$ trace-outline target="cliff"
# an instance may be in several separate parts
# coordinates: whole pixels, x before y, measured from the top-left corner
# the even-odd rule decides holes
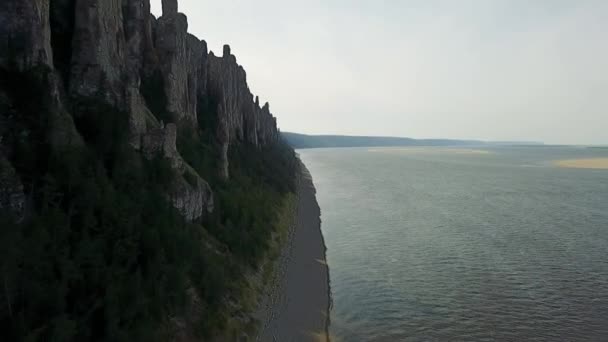
[[[243,143],[259,146],[275,142],[278,138],[277,122],[270,112],[268,104],[261,107],[248,88],[245,71],[237,62],[229,47],[225,45],[223,56],[217,57],[207,51],[206,42],[188,33],[188,22],[186,16],[178,11],[177,0],[163,0],[163,15],[157,19],[151,15],[149,0],[4,0],[0,6],[0,68],[11,72],[30,73],[34,70],[46,70],[41,86],[44,90],[45,107],[50,107],[58,127],[52,131],[57,144],[73,144],[81,138],[71,121],[82,116],[95,115],[89,103],[103,103],[128,115],[130,140],[132,146],[150,156],[161,152],[183,176],[187,172],[197,180],[191,184],[182,180],[179,189],[170,194],[174,203],[191,221],[214,209],[210,186],[184,162],[175,146],[177,133],[197,126],[200,100],[209,96],[218,105],[215,120],[208,120],[216,127],[211,127],[218,143],[219,177],[229,179],[228,151],[231,145]],[[160,86],[160,93],[142,94],[142,87],[153,82]]]
[[[281,138],[268,104],[261,105],[248,88],[246,74],[227,45],[221,58],[208,51],[206,42],[188,33],[188,21],[175,0],[163,0],[163,15],[156,19],[150,12],[150,0],[1,0],[0,5],[0,228],[0,341],[165,341],[234,340],[250,334],[256,323],[251,314],[257,286],[249,280],[265,260],[281,224],[282,209],[295,190],[296,156]]]

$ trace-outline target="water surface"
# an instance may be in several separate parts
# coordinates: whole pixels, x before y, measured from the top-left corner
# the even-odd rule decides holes
[[[466,150],[432,149],[318,149],[298,151],[314,177],[322,213],[322,229],[326,240],[333,301],[330,331],[342,341],[597,341],[608,340],[608,170],[565,169],[554,166],[553,160],[608,156],[607,149],[539,147],[520,147]]]

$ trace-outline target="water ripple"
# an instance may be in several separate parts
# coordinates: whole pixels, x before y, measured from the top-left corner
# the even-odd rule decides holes
[[[600,341],[608,339],[608,186],[608,172],[590,172],[552,168],[521,168],[525,164],[539,165],[544,160],[569,158],[570,150],[503,149],[486,156],[464,155],[390,155],[353,149],[302,151],[301,156],[313,174],[323,215],[323,229],[327,245],[333,293],[332,332],[345,341]]]

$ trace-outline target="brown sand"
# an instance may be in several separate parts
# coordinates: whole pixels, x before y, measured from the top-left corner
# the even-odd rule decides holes
[[[330,297],[328,270],[325,255],[326,250],[320,227],[320,210],[316,198],[316,192],[310,174],[303,164],[298,182],[298,198],[296,218],[288,241],[278,262],[277,276],[275,284],[271,286],[267,297],[262,301],[260,317],[262,325],[257,341],[329,341],[328,336]]]
[[[582,159],[560,160],[555,162],[555,165],[566,168],[571,168],[594,169],[608,169],[608,158],[591,158],[587,159]]]

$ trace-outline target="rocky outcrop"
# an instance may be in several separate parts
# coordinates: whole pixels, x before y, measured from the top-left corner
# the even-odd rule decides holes
[[[180,168],[182,160],[176,148],[176,125],[171,123],[164,127],[162,125],[158,128],[150,130],[142,137],[142,150],[144,154],[148,159],[152,159],[156,154],[161,154],[166,158],[170,160],[173,168]]]
[[[213,209],[213,196],[209,186],[182,158],[176,148],[176,136],[183,127],[196,127],[202,98],[211,98],[217,106],[216,118],[204,122],[213,122],[216,127],[206,127],[217,135],[212,139],[219,142],[220,177],[229,179],[228,151],[231,145],[243,143],[259,146],[272,143],[279,137],[276,122],[267,104],[261,107],[248,88],[246,74],[226,44],[221,58],[208,52],[206,42],[188,33],[188,22],[186,16],[179,12],[177,0],[162,0],[163,14],[158,20],[150,14],[150,0],[2,0],[0,4],[0,69],[23,72],[40,67],[46,70],[43,77],[46,106],[50,111],[51,141],[52,145],[81,144],[82,140],[74,127],[72,116],[99,115],[82,104],[84,99],[99,101],[129,115],[130,144],[149,158],[158,154],[169,160],[179,176],[174,190],[168,191],[171,202],[190,220],[197,219]],[[142,83],[155,75],[159,75],[159,94],[142,96]],[[149,105],[150,96],[159,98],[160,107]],[[160,118],[169,123],[162,125]]]
[[[173,189],[170,190],[168,195],[174,206],[189,220],[193,220],[212,212],[214,206],[213,197],[213,193],[208,183],[201,178],[183,159],[177,150],[176,144],[177,132],[177,128],[175,124],[171,123],[163,127],[151,130],[143,136],[143,152],[146,157],[150,159],[158,155],[162,156],[170,161],[173,169],[177,171],[179,176],[175,181]]]
[[[183,171],[182,177],[177,179],[173,190],[170,192],[169,197],[175,208],[179,210],[186,219],[191,221],[213,212],[214,206],[213,193],[208,183],[201,178],[192,168],[186,166]]]

